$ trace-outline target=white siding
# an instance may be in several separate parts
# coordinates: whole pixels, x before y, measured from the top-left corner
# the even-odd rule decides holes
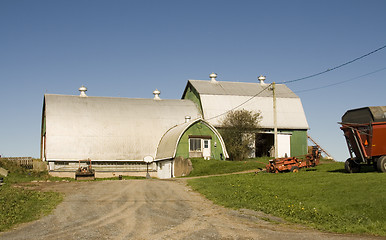
[[[291,155],[290,148],[291,144],[290,143],[290,139],[291,135],[278,134],[277,138],[278,146],[278,157],[285,157],[287,154],[287,157],[290,157]]]
[[[252,98],[249,96],[216,95],[215,95],[201,95],[201,101],[204,117],[209,123],[215,126],[219,126],[222,120],[226,116],[223,113],[233,109],[246,101],[246,103],[236,109],[243,109],[256,112],[260,111],[262,116],[261,127],[270,129],[274,128],[273,119],[273,99],[266,97],[256,97]],[[277,98],[277,127],[280,129],[308,129],[308,125],[301,101],[299,98]]]
[[[171,160],[163,160],[165,161],[161,161],[157,162],[157,170],[158,178],[163,179],[172,178],[173,168],[173,161]]]
[[[45,95],[46,133],[46,160],[76,160],[89,158],[95,161],[99,160],[103,161],[130,160],[142,161],[145,156],[155,157],[157,146],[161,138],[168,129],[185,121],[185,116],[189,115],[194,119],[202,116],[193,102],[189,100],[163,100],[93,97],[86,97],[59,95]]]

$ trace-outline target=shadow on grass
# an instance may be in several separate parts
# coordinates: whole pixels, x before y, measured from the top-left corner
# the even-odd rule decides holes
[[[334,169],[336,170],[330,170],[326,172],[339,173],[347,173],[345,169]]]
[[[311,171],[317,171],[317,169],[313,168],[311,168],[309,169],[304,170],[308,172]]]
[[[362,165],[360,169],[360,172],[358,173],[366,173],[377,172],[377,171],[374,167],[365,165]],[[349,174],[344,168],[342,169],[336,169],[327,171],[327,172],[340,173]]]

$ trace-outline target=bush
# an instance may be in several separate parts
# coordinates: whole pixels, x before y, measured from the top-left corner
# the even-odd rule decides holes
[[[37,180],[41,180],[56,179],[48,175],[48,170],[42,171],[36,171],[24,168],[18,165],[16,162],[7,160],[0,160],[0,167],[1,167],[9,171],[9,174],[6,180],[8,183],[29,182],[27,181]]]
[[[260,127],[259,124],[262,118],[260,113],[250,111],[244,110],[239,110],[231,111],[226,115],[221,124],[221,128],[220,130],[228,152],[230,160],[240,161],[248,158],[251,152],[254,148],[255,135],[258,131]]]

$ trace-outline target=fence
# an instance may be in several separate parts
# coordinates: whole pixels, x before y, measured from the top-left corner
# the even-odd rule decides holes
[[[16,162],[18,165],[28,169],[33,169],[34,165],[33,162],[33,158],[31,157],[2,157],[4,158],[0,158],[0,160],[7,160]]]

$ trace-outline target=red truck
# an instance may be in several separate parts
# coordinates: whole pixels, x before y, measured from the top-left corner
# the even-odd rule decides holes
[[[386,172],[386,106],[375,106],[373,107],[367,107],[349,110],[342,116],[341,129],[344,133],[351,158],[346,159],[345,166],[346,171],[350,173],[359,172],[362,164],[372,165],[380,172]]]

